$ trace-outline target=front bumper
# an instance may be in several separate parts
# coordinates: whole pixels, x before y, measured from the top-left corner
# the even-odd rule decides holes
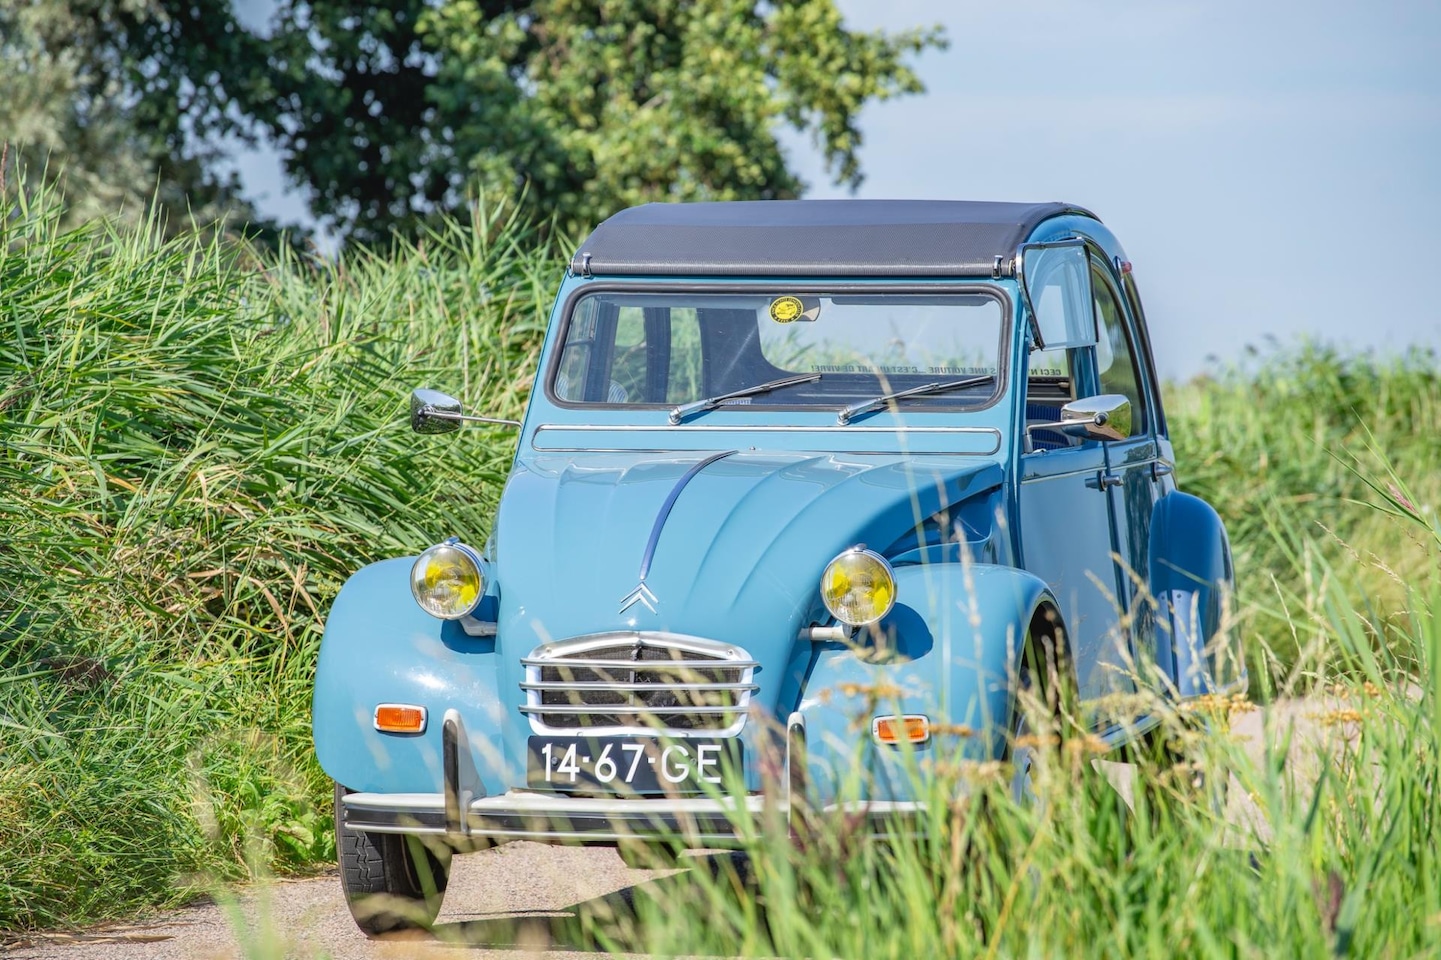
[[[659,798],[653,799],[576,797],[514,790],[503,795],[473,799],[448,818],[445,794],[400,794],[356,793],[343,796],[341,812],[349,828],[370,832],[445,835],[453,839],[573,841],[618,841],[635,838],[677,838],[692,846],[731,846],[739,841],[738,827],[748,823],[759,825],[763,817],[764,797],[746,796],[742,810],[734,800],[703,798]]]
[[[774,796],[623,798],[570,796],[519,789],[485,797],[471,761],[463,720],[456,709],[447,710],[442,727],[443,791],[439,793],[345,793],[337,814],[348,828],[367,832],[442,835],[455,843],[525,839],[555,842],[574,841],[614,842],[635,838],[675,839],[689,846],[734,846],[749,832],[759,831],[768,824],[788,829],[793,812],[800,812],[793,799],[805,797],[804,771],[805,723],[800,713],[792,714],[787,726],[784,775]]]

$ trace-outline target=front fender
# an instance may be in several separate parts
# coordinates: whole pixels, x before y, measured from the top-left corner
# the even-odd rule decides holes
[[[822,644],[807,678],[798,710],[805,722],[807,788],[811,804],[829,804],[844,792],[848,799],[916,800],[901,749],[874,743],[869,728],[874,715],[925,714],[942,732],[914,749],[918,759],[945,762],[1001,758],[1005,755],[1013,696],[1012,683],[1031,616],[1044,601],[1054,603],[1043,580],[1016,568],[980,564],[940,563],[897,567],[897,603],[878,627],[884,639],[901,655],[886,662],[870,662],[863,650],[840,644]],[[866,783],[843,784],[840,776],[847,770],[864,770]]]
[[[1159,605],[1156,664],[1180,699],[1246,690],[1248,679],[1238,631],[1226,629],[1225,604],[1234,591],[1234,575],[1230,548],[1223,522],[1211,505],[1196,497],[1173,490],[1157,501],[1153,513],[1150,538],[1150,588]]]
[[[478,783],[482,797],[503,791],[506,780],[501,744],[507,717],[497,692],[497,658],[494,638],[470,638],[456,622],[439,620],[421,611],[410,593],[409,572],[414,558],[396,558],[369,565],[352,576],[343,587],[330,612],[320,650],[312,708],[312,732],[320,766],[335,781],[355,791],[387,793],[434,793],[442,790],[442,720],[448,708],[462,711]],[[428,727],[419,735],[386,734],[373,729],[373,715],[376,704],[399,702],[427,707]]]

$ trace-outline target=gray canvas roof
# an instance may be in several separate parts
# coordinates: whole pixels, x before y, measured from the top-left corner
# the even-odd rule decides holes
[[[648,204],[623,210],[601,223],[580,247],[571,265],[574,272],[599,276],[869,276],[902,277],[991,276],[998,256],[1007,273],[1016,247],[1045,219],[1067,213],[1094,216],[1068,204],[901,200],[802,200]]]

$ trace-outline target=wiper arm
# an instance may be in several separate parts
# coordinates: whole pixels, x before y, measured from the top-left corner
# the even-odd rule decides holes
[[[849,405],[837,412],[838,424],[844,425],[860,414],[875,410],[895,401],[911,397],[940,394],[973,386],[977,386],[994,381],[996,377],[988,375],[961,380],[933,382],[905,390],[890,393]]]
[[[819,373],[814,373],[783,378],[744,388],[719,395],[679,405],[672,408],[669,414],[669,422],[675,426],[694,414],[714,409],[726,401],[761,394],[789,386],[818,381],[823,375]]]

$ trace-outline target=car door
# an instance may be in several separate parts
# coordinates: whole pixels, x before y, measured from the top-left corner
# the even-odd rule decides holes
[[[1095,355],[1097,388],[1100,393],[1125,395],[1131,403],[1132,423],[1130,438],[1104,443],[1106,459],[1105,483],[1115,530],[1120,624],[1134,668],[1146,687],[1156,682],[1146,655],[1154,649],[1155,617],[1148,590],[1151,519],[1155,502],[1164,492],[1170,469],[1169,457],[1163,457],[1150,390],[1151,380],[1132,315],[1126,309],[1110,265],[1098,258],[1092,258],[1092,284],[1098,333]]]
[[[1039,449],[1020,458],[1019,509],[1024,566],[1047,583],[1059,605],[1068,634],[1080,695],[1084,701],[1133,690],[1129,640],[1121,615],[1125,600],[1118,583],[1110,491],[1101,485],[1109,470],[1105,443],[1086,441],[1072,446]]]
[[[1061,406],[1072,400],[1105,392],[1098,378],[1095,310],[1086,255],[1081,256],[1080,278],[1058,272],[1047,278],[1052,288],[1036,289],[1043,282],[1033,274],[1027,280],[1028,303],[1039,313],[1037,328],[1087,330],[1085,341],[1072,346],[1033,351],[1028,358],[1025,405],[1026,437],[1019,459],[1018,508],[1023,565],[1048,584],[1062,611],[1081,697],[1084,701],[1133,691],[1133,659],[1124,614],[1127,598],[1115,560],[1119,547],[1114,512],[1112,457],[1108,444],[1035,427],[1060,420]],[[1056,319],[1057,315],[1077,312],[1084,316]]]

